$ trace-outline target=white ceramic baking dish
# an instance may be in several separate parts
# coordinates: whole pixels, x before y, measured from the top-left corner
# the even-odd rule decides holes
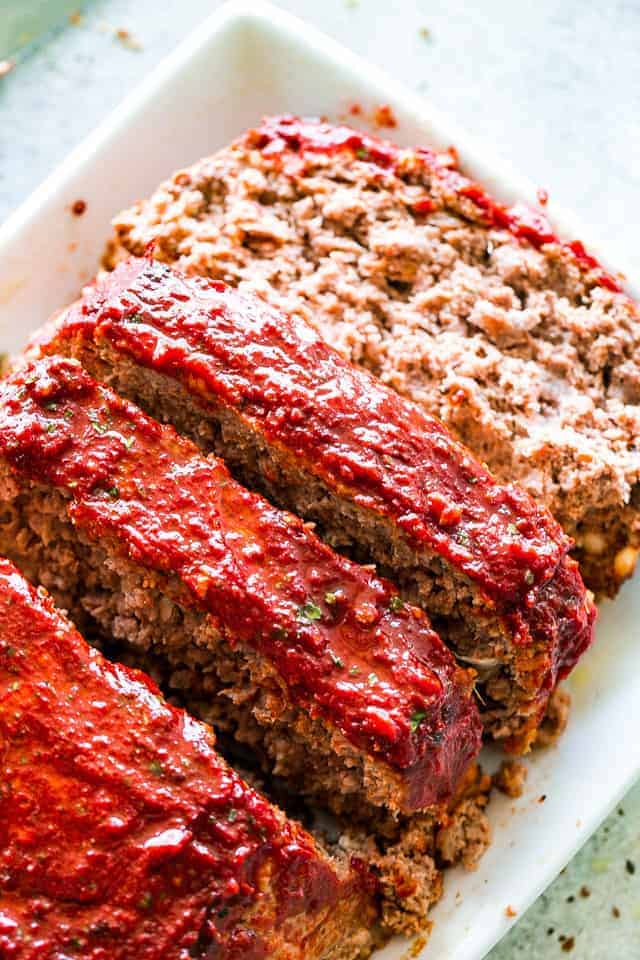
[[[221,9],[182,45],[65,161],[0,230],[0,351],[16,351],[51,312],[77,295],[81,285],[95,273],[113,213],[148,192],[175,169],[217,149],[267,113],[293,112],[339,119],[355,101],[370,115],[375,105],[390,103],[398,123],[393,138],[407,144],[456,145],[464,169],[487,184],[502,200],[535,203],[535,188],[458,129],[454,121],[379,71],[296,19],[266,4],[231,4]],[[595,646],[571,679],[574,706],[568,730],[556,748],[531,757],[525,795],[517,802],[496,796],[490,808],[495,840],[476,873],[449,872],[444,898],[431,915],[437,923],[426,953],[435,960],[479,960],[513,923],[507,908],[519,915],[550,882],[640,774],[640,588],[632,582],[615,602],[602,607]],[[613,264],[580,226],[551,205],[548,212],[562,237],[581,239],[613,268],[625,269],[619,258]],[[380,953],[380,960],[399,960],[408,944],[397,940]],[[86,203],[86,213],[77,217],[71,210],[78,199]]]

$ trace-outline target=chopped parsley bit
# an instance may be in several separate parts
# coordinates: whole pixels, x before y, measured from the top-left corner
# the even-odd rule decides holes
[[[310,601],[299,608],[298,613],[299,618],[311,621],[316,621],[322,619],[322,610],[314,603]]]
[[[422,711],[415,711],[412,715],[410,719],[411,731],[416,732],[420,726],[422,722],[426,719],[426,712]]]
[[[222,919],[228,915],[229,911],[230,910],[226,907],[221,908],[217,913],[217,917]]]
[[[332,592],[326,592],[324,599],[326,604],[330,606],[334,605],[337,601],[337,597],[336,593]]]
[[[112,487],[107,491],[112,500],[118,500],[120,496],[119,490],[116,485]]]
[[[56,423],[52,422],[51,422],[47,424],[46,431],[47,433],[51,434],[55,432],[57,427]]]
[[[231,823],[235,822],[238,816],[238,812],[237,809],[233,808],[228,812],[227,819],[227,821]]]
[[[509,523],[507,527],[509,534],[516,536],[519,532],[517,527],[515,523]]]
[[[147,910],[152,906],[153,900],[151,893],[147,892],[139,899],[138,904],[139,909],[143,910]]]
[[[152,760],[149,765],[149,769],[154,775],[159,776],[163,776],[163,768],[161,764],[158,760]]]
[[[63,415],[64,419],[68,421],[72,419],[73,417],[73,410],[70,408],[66,408],[63,413]]]
[[[526,584],[530,586],[534,584],[535,580],[534,573],[530,569],[526,569],[524,575],[524,579]]]
[[[58,404],[54,401],[49,401],[44,404],[44,408],[49,411],[55,412],[58,408]]]
[[[391,599],[389,603],[389,609],[394,612],[398,612],[404,608],[404,603],[399,595],[394,595]]]
[[[126,318],[127,322],[134,323],[140,323],[144,322],[144,318],[141,313],[136,313]]]
[[[344,663],[342,659],[338,656],[332,652],[330,652],[330,656],[333,662],[336,667],[340,668],[344,667]]]
[[[478,481],[478,477],[472,475],[468,475],[466,479],[469,484],[476,484]]]
[[[127,449],[131,449],[134,445],[135,439],[134,437],[121,437],[122,440],[124,444]]]
[[[20,682],[18,681],[14,681],[10,686],[10,691],[13,692],[17,691],[20,687]]]
[[[358,665],[354,665],[350,667],[349,672],[350,675],[355,676],[359,671]]]
[[[372,685],[378,682],[378,678],[376,674],[372,672],[368,676],[368,682],[371,686]]]
[[[359,148],[356,152],[357,157],[361,159],[367,159],[368,155],[368,151],[367,150],[363,148]]]

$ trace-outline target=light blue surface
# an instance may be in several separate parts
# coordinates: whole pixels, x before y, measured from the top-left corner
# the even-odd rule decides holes
[[[594,227],[610,250],[624,250],[640,281],[640,246],[637,240],[640,198],[640,0],[617,0],[606,5],[572,0],[541,0],[535,5],[493,0],[473,5],[461,0],[391,3],[380,0],[290,0],[280,5],[302,16],[428,96],[436,105],[453,113],[464,126],[493,145],[505,157]],[[17,205],[157,61],[220,3],[190,0],[175,4],[146,0],[93,0],[80,24],[59,30],[0,82],[0,218]],[[640,960],[640,787],[635,788],[599,832],[490,956],[491,960],[540,960],[567,956],[577,960]],[[0,1],[0,50],[17,22],[9,19],[10,8],[30,6]],[[142,49],[118,40],[117,29],[126,29]],[[575,938],[573,948],[564,952],[560,936]],[[626,869],[626,860],[638,864],[635,874]]]

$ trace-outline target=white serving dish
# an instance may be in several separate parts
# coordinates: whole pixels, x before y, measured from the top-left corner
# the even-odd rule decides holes
[[[76,296],[82,284],[95,273],[113,213],[147,193],[175,169],[217,149],[267,113],[293,112],[339,119],[355,101],[367,111],[383,102],[391,105],[398,122],[393,138],[405,144],[457,145],[464,169],[487,184],[502,200],[535,202],[535,186],[511,171],[419,97],[310,27],[269,5],[231,3],[199,28],[65,161],[0,230],[0,351],[16,351],[51,312]],[[595,646],[570,681],[574,702],[569,728],[557,747],[531,758],[525,795],[517,803],[497,796],[489,807],[495,839],[476,873],[449,872],[444,898],[431,915],[437,924],[426,952],[433,960],[479,960],[514,922],[505,912],[508,906],[520,914],[554,878],[640,774],[640,588],[630,583],[615,602],[602,607]],[[590,250],[599,251],[586,231],[552,205],[548,213],[562,236],[584,240]],[[408,944],[398,939],[379,954],[379,960],[400,960]],[[88,204],[84,216],[73,216],[70,207],[79,198]],[[612,266],[625,269],[619,258]]]

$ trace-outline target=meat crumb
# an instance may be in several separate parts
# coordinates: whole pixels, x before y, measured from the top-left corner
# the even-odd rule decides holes
[[[575,945],[575,938],[572,936],[566,938],[562,944],[562,950],[565,952],[571,952]]]
[[[134,51],[138,51],[142,50],[142,45],[138,39],[134,37],[128,29],[124,28],[116,28],[115,33],[115,37],[121,44],[124,48]]]
[[[86,201],[82,199],[78,199],[73,203],[71,207],[71,211],[74,216],[82,216],[86,212],[87,206]]]
[[[616,919],[620,918],[620,911],[618,907],[614,905],[611,910],[612,916]]]
[[[505,908],[505,914],[507,917],[512,918],[517,916],[517,911],[513,906],[509,905]]]
[[[546,800],[547,796],[546,794],[542,794],[538,799],[538,803],[544,803]]]
[[[635,874],[636,869],[635,864],[631,859],[627,859],[625,865],[626,872],[630,875]]]
[[[374,122],[378,127],[387,128],[395,128],[397,125],[397,121],[392,109],[388,104],[384,104],[377,107],[374,114]]]
[[[580,890],[580,896],[583,898],[588,898],[591,894],[590,888],[585,885],[583,885]]]
[[[502,761],[500,768],[493,777],[493,782],[497,789],[508,797],[514,798],[518,798],[522,796],[523,791],[528,772],[526,766],[519,762],[511,760]]]

